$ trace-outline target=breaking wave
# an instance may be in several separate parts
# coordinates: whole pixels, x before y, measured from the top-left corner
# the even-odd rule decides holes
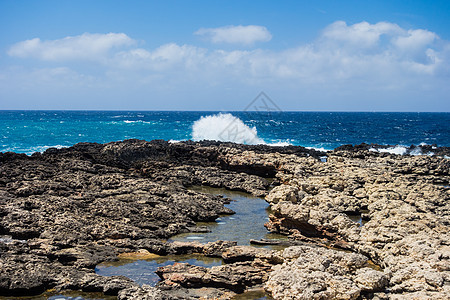
[[[377,149],[373,148],[371,148],[368,150],[374,152],[387,153],[401,155],[403,155],[407,153],[407,148],[403,146],[394,146],[396,147],[384,148]]]
[[[21,147],[17,146],[5,147],[0,147],[0,152],[9,152],[24,153],[28,155],[32,155],[33,153],[38,152],[42,153],[46,151],[47,149],[52,148],[56,148],[58,149],[70,147],[70,145],[44,145],[42,146],[37,146]]]
[[[200,117],[200,119],[194,122],[192,129],[192,138],[194,141],[207,140],[212,140],[245,144],[267,144],[257,135],[257,131],[255,127],[251,128],[245,124],[242,120],[228,113],[224,114],[221,113],[213,115]]]
[[[405,155],[407,154],[415,156],[421,155],[425,155],[432,156],[435,154],[432,152],[423,153],[421,148],[417,146],[413,148],[400,145],[395,145],[397,146],[386,148],[370,148],[369,151],[383,153],[387,153],[399,155]],[[421,143],[420,146],[426,145],[427,144]]]

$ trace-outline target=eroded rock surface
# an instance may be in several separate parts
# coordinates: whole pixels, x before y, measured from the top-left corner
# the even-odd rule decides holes
[[[310,158],[302,158],[287,156],[274,163],[279,165],[277,176],[286,186],[277,187],[266,198],[272,205],[273,214],[267,226],[270,231],[286,233],[298,239],[316,238],[319,242],[362,253],[382,267],[389,276],[389,280],[383,289],[383,293],[374,293],[374,297],[396,298],[421,297],[432,299],[445,299],[450,297],[450,229],[450,190],[448,186],[450,165],[450,160],[439,157],[419,156],[401,156],[375,153],[365,150],[337,151],[329,153],[327,162],[323,163]],[[272,276],[279,278],[283,272],[294,271],[297,267],[300,271],[305,266],[292,263],[281,266]],[[361,214],[368,221],[362,226],[348,217]],[[332,292],[324,292],[324,297],[331,299],[338,296]],[[273,280],[270,290],[276,291],[284,285],[277,287]],[[342,295],[338,297],[353,299],[352,295]],[[326,277],[319,282],[324,285]],[[325,285],[329,290],[331,283]]]
[[[186,142],[171,144],[167,142],[130,140],[122,142],[102,144],[81,143],[66,149],[52,149],[29,156],[11,153],[0,153],[0,295],[25,295],[38,294],[49,288],[97,291],[127,299],[176,299],[205,297],[227,299],[249,287],[263,285],[277,299],[339,298],[344,299],[448,299],[450,294],[450,217],[449,160],[441,157],[419,156],[399,156],[371,151],[369,145],[345,146],[327,154],[326,163],[319,160],[325,154],[299,147],[248,146],[213,142]],[[223,206],[228,200],[222,197],[195,192],[185,188],[192,185],[203,185],[247,192],[257,196],[266,196],[273,213],[266,227],[271,231],[289,235],[291,244],[300,244],[280,252],[254,248],[221,241],[205,245],[197,243],[166,243],[167,238],[178,233],[203,230],[196,227],[196,221],[213,221],[221,214],[233,213]],[[159,273],[163,280],[158,287],[139,286],[127,278],[119,276],[103,277],[95,274],[95,266],[104,261],[117,259],[117,255],[126,252],[155,253],[160,255],[194,253],[223,257],[226,263],[222,266],[207,268],[179,264],[161,269]],[[366,223],[352,221],[348,215],[361,216]],[[448,149],[431,149],[447,155]],[[268,188],[272,185],[277,186],[268,194]]]
[[[357,299],[363,295],[383,290],[388,282],[389,274],[369,268],[367,257],[363,255],[305,245],[306,246],[295,246],[285,249],[282,254],[284,260],[283,264],[275,266],[274,269],[265,285],[267,290],[277,299]]]
[[[199,296],[200,291],[205,299],[213,299],[220,298],[227,299],[237,293],[241,293],[250,287],[259,286],[267,281],[273,266],[283,261],[277,251],[261,248],[257,248],[249,246],[233,246],[226,249],[222,254],[225,264],[208,268],[198,266],[194,266],[186,263],[177,263],[170,266],[158,268],[156,273],[160,276],[162,280],[157,287],[170,292],[168,293],[173,296],[180,296],[180,292],[191,297]]]

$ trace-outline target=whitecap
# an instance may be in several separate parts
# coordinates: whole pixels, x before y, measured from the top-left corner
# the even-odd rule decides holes
[[[280,146],[282,147],[287,146],[291,146],[292,144],[288,142],[284,141],[286,142],[283,142],[279,141],[281,142],[276,142],[268,144],[270,146]]]
[[[124,120],[123,122],[128,124],[135,123],[151,124],[152,122],[145,121],[141,120]]]
[[[423,155],[421,148],[417,147],[416,147],[408,154],[415,156],[419,155]]]
[[[415,147],[411,150],[408,150],[408,147],[400,145],[396,145],[395,147],[383,148],[377,148],[379,149],[373,148],[368,149],[372,152],[387,153],[399,155],[403,155],[408,154],[414,156],[425,155],[429,156],[433,156],[435,152],[429,152],[425,154],[423,153],[421,148],[419,147]],[[422,146],[427,145],[426,143],[421,143],[420,145]]]
[[[219,113],[214,115],[207,116],[203,116],[198,120],[194,122],[192,129],[192,138],[194,141],[209,140],[213,140],[225,142],[231,142],[243,144],[267,144],[257,135],[257,131],[255,127],[251,128],[245,124],[242,120],[228,113],[226,114]]]
[[[47,149],[52,148],[58,148],[56,149],[66,148],[70,146],[60,145],[45,145],[43,146],[34,146],[26,148],[14,147],[6,147],[2,149],[0,149],[0,152],[11,152],[24,153],[28,155],[30,155],[36,152],[40,152],[41,153],[45,152]]]
[[[183,140],[178,140],[170,139],[168,142],[172,144],[177,143],[183,142],[181,141]]]
[[[397,146],[384,149],[383,148],[377,149],[378,152],[383,153],[388,153],[392,154],[403,155],[407,153],[407,149],[406,147],[397,145]]]
[[[331,151],[330,149],[326,149],[323,147],[305,147],[306,149],[310,149],[323,152]]]

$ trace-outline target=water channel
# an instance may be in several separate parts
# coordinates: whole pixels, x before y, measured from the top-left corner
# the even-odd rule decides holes
[[[268,203],[264,199],[242,192],[230,191],[225,189],[200,186],[190,187],[192,191],[221,195],[231,200],[226,206],[236,213],[232,215],[222,215],[214,222],[198,222],[196,226],[206,226],[210,232],[200,233],[184,233],[172,237],[169,241],[196,241],[202,243],[213,242],[219,240],[224,240],[235,241],[240,245],[250,245],[250,239],[287,239],[287,237],[281,235],[269,233],[263,225],[267,222],[270,211]],[[135,281],[140,284],[148,284],[154,286],[158,283],[159,279],[155,272],[158,267],[170,265],[176,262],[181,262],[199,266],[208,267],[220,265],[224,262],[219,258],[212,258],[199,255],[181,255],[161,256],[153,255],[146,259],[131,259],[123,258],[115,262],[104,263],[96,267],[96,273],[105,276],[123,275]],[[263,291],[253,291],[249,297],[258,296],[257,298],[263,296]],[[274,249],[280,249],[280,246],[263,246]]]

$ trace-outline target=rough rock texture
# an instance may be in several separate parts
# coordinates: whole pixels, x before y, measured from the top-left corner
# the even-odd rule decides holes
[[[208,287],[221,288],[237,292],[243,292],[246,287],[260,284],[267,280],[268,272],[271,269],[272,265],[259,260],[250,262],[240,262],[207,268],[192,265],[185,263],[175,263],[174,265],[166,267],[161,267],[157,270],[157,274],[163,279],[159,286],[164,287],[168,286],[171,288],[180,286],[190,288]]]
[[[251,286],[265,284],[275,298],[295,298],[299,289],[313,297],[331,298],[418,299],[448,299],[450,294],[450,203],[450,160],[441,157],[394,155],[369,151],[374,145],[345,146],[326,154],[300,147],[249,146],[214,142],[185,142],[172,144],[162,141],[128,141],[103,144],[82,143],[66,149],[52,149],[31,156],[0,152],[0,295],[27,295],[38,294],[50,288],[103,292],[124,299],[161,299],[201,297],[205,295],[224,299]],[[186,188],[193,185],[204,185],[248,192],[258,196],[267,196],[273,214],[267,225],[268,229],[288,235],[298,247],[288,248],[282,254],[220,241],[205,245],[197,243],[169,243],[164,240],[177,233],[204,230],[195,226],[197,221],[213,221],[221,214],[233,213],[223,206],[228,200],[222,197],[195,192]],[[163,279],[159,287],[141,287],[123,276],[103,277],[95,274],[94,267],[103,261],[116,260],[118,254],[137,251],[164,254],[202,253],[211,256],[222,256],[227,264],[207,269],[188,265],[168,266],[158,272]],[[431,148],[436,154],[449,155],[446,148]],[[286,285],[292,278],[282,279],[289,274],[295,274],[295,283]],[[359,215],[363,217],[363,225],[352,220]],[[350,252],[329,250],[330,245]],[[382,268],[375,270],[371,261]],[[321,156],[327,156],[326,162],[321,162]],[[266,192],[270,186],[277,186],[270,192]]]
[[[124,289],[118,292],[118,300],[144,300],[165,299],[177,299],[172,297],[165,294],[158,289],[147,285],[141,286],[135,286]]]
[[[12,153],[0,153],[0,281],[0,295],[23,295],[38,294],[50,288],[61,289],[77,289],[115,294],[126,288],[135,288],[135,284],[126,278],[100,277],[94,273],[94,267],[102,261],[115,260],[118,253],[145,250],[162,255],[198,252],[218,256],[233,243],[218,243],[207,246],[164,242],[166,238],[178,233],[199,230],[194,224],[198,221],[213,221],[221,214],[229,214],[233,212],[223,206],[228,200],[218,196],[209,195],[187,190],[188,185],[205,185],[249,192],[259,196],[265,195],[270,182],[256,175],[274,174],[274,169],[256,165],[254,169],[226,162],[226,157],[235,152],[255,151],[259,153],[279,151],[299,156],[319,155],[314,151],[298,147],[276,148],[265,146],[249,146],[211,142],[194,143],[190,142],[173,144],[163,141],[151,141],[129,140],[105,144],[82,143],[63,149],[48,149],[44,154],[36,153],[31,156]]]
[[[356,299],[362,295],[382,290],[387,284],[389,275],[382,272],[369,268],[367,263],[368,259],[364,255],[310,246],[294,246],[288,248],[283,251],[282,256],[284,260],[284,264],[275,266],[274,269],[265,285],[267,290],[272,293],[273,297],[277,299]]]
[[[245,261],[262,260],[272,264],[278,264],[284,261],[283,260],[277,251],[271,250],[264,248],[257,248],[250,246],[234,246],[228,248],[222,252],[222,258],[226,263],[241,262]]]
[[[237,246],[229,242],[219,241],[214,243],[209,243],[204,245],[197,243],[192,243],[191,247],[195,248],[198,247],[197,252],[206,254],[211,249],[216,249],[214,256],[220,251],[224,264],[220,266],[216,266],[208,268],[192,265],[185,263],[177,263],[165,267],[161,267],[155,272],[160,276],[161,281],[157,286],[167,297],[187,299],[197,298],[206,299],[228,299],[252,287],[261,288],[263,283],[266,282],[273,266],[284,261],[277,251],[261,248],[257,248],[249,246]],[[144,293],[144,289],[140,289],[132,288],[123,293],[133,299]]]
[[[272,205],[273,214],[267,227],[271,231],[285,233],[299,239],[316,238],[319,243],[332,245],[364,254],[384,269],[389,276],[389,281],[381,294],[374,293],[376,297],[398,298],[419,297],[438,299],[448,299],[450,295],[450,228],[450,160],[439,157],[419,156],[399,156],[362,150],[350,151],[346,150],[328,153],[327,162],[319,162],[315,159],[286,156],[272,163],[279,166],[277,176],[286,186],[277,187],[266,198]],[[363,226],[351,220],[348,216],[361,214],[367,221]],[[297,269],[296,264],[289,264],[278,268],[287,270]],[[330,299],[337,296],[323,296]],[[271,290],[278,290],[274,285]]]

